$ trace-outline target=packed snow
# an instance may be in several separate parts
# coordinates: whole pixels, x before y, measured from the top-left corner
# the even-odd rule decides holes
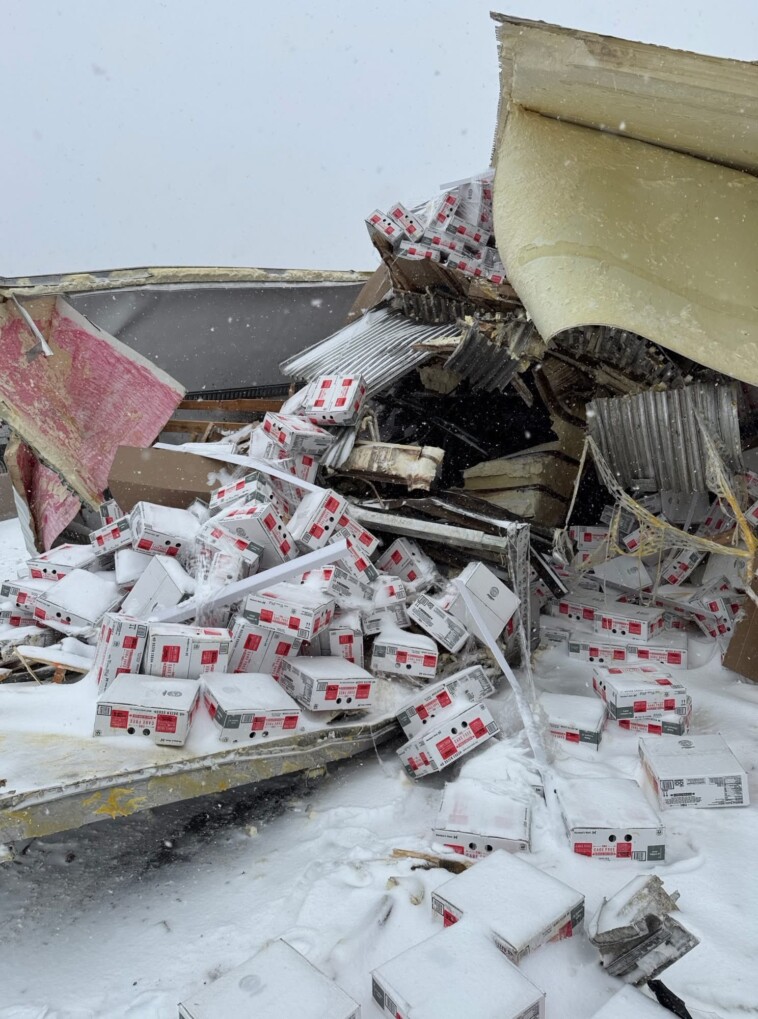
[[[692,733],[720,732],[748,774],[753,806],[726,810],[671,809],[659,812],[666,827],[666,862],[654,865],[583,858],[570,851],[551,786],[551,778],[636,778],[658,810],[640,767],[637,734],[608,726],[598,748],[548,739],[552,762],[544,800],[533,788],[535,773],[512,694],[505,683],[489,704],[504,734],[444,773],[414,781],[403,772],[395,752],[399,740],[329,769],[328,777],[310,780],[301,776],[149,811],[17,845],[15,859],[0,870],[0,1019],[174,1019],[179,1001],[198,992],[276,938],[283,937],[362,1005],[364,1019],[380,1013],[372,1000],[370,972],[441,929],[430,908],[431,893],[451,875],[412,858],[392,858],[394,848],[435,854],[443,848],[432,836],[445,785],[459,775],[469,779],[504,782],[532,803],[532,851],[520,857],[585,894],[587,917],[636,874],[657,874],[669,892],[680,891],[678,919],[700,939],[700,945],[663,974],[664,982],[692,1008],[726,1019],[758,1013],[758,884],[752,877],[754,848],[758,841],[758,688],[725,671],[711,655],[712,642],[690,638],[691,655],[698,667],[678,673],[693,698]],[[549,1019],[584,1019],[606,1004],[624,986],[600,967],[598,954],[580,927],[573,937],[539,947],[519,964],[522,973],[546,994]],[[534,655],[537,690],[592,697],[591,667],[555,648]],[[49,698],[51,712],[71,719],[76,729],[92,716],[94,696],[87,679],[73,685],[37,687],[33,700]],[[0,523],[0,568],[7,577],[25,553],[16,522]],[[17,686],[28,696],[36,684]],[[6,757],[1,771],[13,770]]]

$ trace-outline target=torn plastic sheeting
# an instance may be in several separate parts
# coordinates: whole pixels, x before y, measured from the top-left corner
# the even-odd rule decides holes
[[[559,121],[514,106],[509,108],[498,148],[495,181],[494,219],[498,245],[510,279],[543,338],[551,339],[564,330],[596,323],[637,333],[691,359],[753,385],[758,384],[758,326],[753,310],[758,303],[758,181],[749,175],[639,141]]]
[[[0,345],[3,355],[0,367],[0,417],[7,421],[44,465],[58,474],[70,491],[94,510],[101,502],[116,448],[123,443],[146,447],[154,440],[184,395],[182,387],[154,365],[87,320],[61,297],[30,300],[26,306],[53,353],[51,357],[37,357],[29,363],[26,356],[39,342],[11,301],[0,305]],[[43,516],[50,514],[44,529],[46,548],[75,515],[75,511],[63,522],[74,503],[69,499],[70,505],[53,510],[43,505],[30,507],[39,531]]]
[[[348,550],[347,540],[341,539],[327,546],[271,568],[255,575],[224,586],[215,590],[209,598],[202,602],[195,598],[188,599],[171,608],[156,611],[151,617],[151,621],[172,623],[186,620],[194,616],[200,610],[206,612],[217,607],[229,605],[241,600],[243,596],[263,590],[267,587],[339,560]]]
[[[588,430],[622,485],[627,488],[636,487],[642,491],[704,492],[708,490],[706,454],[696,416],[700,414],[719,446],[726,466],[732,473],[744,473],[738,415],[738,392],[736,384],[720,385],[699,383],[685,388],[661,392],[647,391],[635,396],[596,399],[589,403],[587,411]]]
[[[436,447],[425,447],[375,442],[361,442],[356,445],[340,469],[342,473],[386,483],[403,484],[411,491],[418,490],[429,491],[444,458],[444,450]]]

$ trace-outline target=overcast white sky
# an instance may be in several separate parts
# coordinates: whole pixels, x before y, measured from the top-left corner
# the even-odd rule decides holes
[[[440,184],[488,166],[498,90],[495,36],[489,10],[687,49],[750,60],[758,58],[758,5],[755,0],[720,0],[716,3],[663,0],[532,0],[501,7],[492,0],[385,0],[381,2],[262,3],[258,0],[130,0],[118,4],[76,0],[3,0],[3,50],[0,62],[0,92],[3,96],[0,231],[0,276],[150,265],[241,265],[271,267],[372,268],[376,261],[363,224],[365,214],[399,199],[411,204],[432,194]]]

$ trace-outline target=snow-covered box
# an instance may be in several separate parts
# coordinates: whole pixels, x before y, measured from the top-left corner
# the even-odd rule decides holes
[[[309,641],[323,628],[329,625],[335,610],[334,600],[318,590],[302,585],[283,582],[274,585],[266,590],[249,595],[244,603],[243,616],[257,625]]]
[[[441,804],[433,830],[434,837],[443,843],[446,848],[470,858],[480,859],[499,849],[510,852],[529,851],[531,814],[529,804],[512,796],[505,785],[488,784],[478,780],[459,777],[455,782],[446,783]]]
[[[655,811],[648,802],[643,791],[633,779],[591,777],[561,780],[556,789],[567,834],[574,853],[595,858],[608,859],[627,859],[639,862],[662,862],[665,858],[665,829]]]
[[[288,453],[294,455],[305,454],[318,457],[325,453],[335,440],[335,436],[304,418],[293,415],[275,414],[270,412],[265,415],[262,426],[264,433],[270,436],[277,445]]]
[[[122,603],[123,595],[115,581],[110,581],[86,570],[76,569],[52,585],[38,598],[34,608],[34,617],[38,622],[64,632],[89,628],[99,624],[105,613],[115,609]]]
[[[253,739],[260,740],[275,736],[293,735],[300,727],[300,707],[270,674],[233,674],[217,673],[203,676],[203,696],[208,711],[219,731],[219,737],[222,742],[246,742]]]
[[[665,736],[658,738],[639,738],[639,753],[645,772],[653,787],[661,807],[691,806],[705,808],[749,806],[749,793],[746,773],[720,734],[706,734],[683,737]]]
[[[435,580],[437,573],[435,564],[421,549],[416,543],[409,539],[397,538],[388,548],[376,564],[377,568],[383,572],[397,577],[410,587],[417,590],[423,587],[428,586]]]
[[[28,561],[29,574],[32,579],[58,581],[62,579],[76,569],[88,570],[97,568],[97,559],[90,546],[67,544],[63,544],[47,552],[39,554]]]
[[[279,681],[287,692],[306,708],[314,711],[363,710],[372,705],[378,681],[369,672],[341,657],[333,656],[284,658]]]
[[[606,711],[605,704],[596,698],[577,695],[544,693],[540,695],[539,702],[547,717],[551,734],[555,737],[570,742],[588,744],[598,749],[606,719]]]
[[[438,664],[438,650],[435,642],[429,637],[404,631],[393,625],[386,625],[375,638],[372,655],[371,666],[372,671],[385,676],[400,676],[427,681],[435,678]]]
[[[591,1019],[671,1019],[672,1013],[669,1009],[664,1008],[655,1001],[634,987],[628,985],[619,991],[598,1011],[592,1014]]]
[[[648,715],[653,712],[675,712],[686,716],[691,710],[691,700],[685,687],[664,670],[652,666],[614,667],[596,666],[593,671],[593,689],[606,704],[611,719],[632,718],[636,715]]]
[[[123,613],[142,619],[147,619],[159,607],[171,607],[177,605],[186,596],[194,592],[195,584],[193,579],[176,560],[165,556],[152,556],[152,561],[137,579],[132,589],[123,601],[122,608]]]
[[[235,1019],[250,1016],[260,1019],[360,1019],[361,1007],[330,979],[320,972],[298,952],[283,940],[276,940],[268,944],[249,961],[231,970],[196,993],[188,995],[179,1005],[179,1019]]]
[[[503,959],[484,931],[475,923],[462,923],[436,934],[376,968],[371,974],[373,999],[385,1017],[405,1019],[545,1019],[545,995],[513,965]]]
[[[232,507],[221,512],[213,518],[224,530],[232,533],[236,538],[246,540],[252,549],[260,550],[260,569],[268,569],[296,558],[298,553],[295,542],[273,502],[266,503],[251,503],[241,507]]]
[[[136,550],[154,555],[158,554],[185,559],[191,553],[194,541],[200,526],[199,520],[187,510],[145,502],[137,502],[130,513],[130,524],[132,535],[132,545]]]
[[[488,928],[496,945],[512,962],[517,963],[529,953],[548,941],[569,937],[584,919],[584,896],[563,882],[543,872],[520,857],[498,849],[465,871],[439,886],[432,894],[432,914],[448,926],[464,918],[480,922]]]
[[[37,601],[52,585],[55,581],[34,579],[30,577],[25,577],[4,581],[0,587],[0,600],[11,602],[13,606],[32,616]]]
[[[89,538],[93,552],[97,555],[101,555],[131,546],[132,542],[132,536],[129,516],[125,516],[91,532]]]
[[[337,375],[325,375],[313,380],[305,389],[297,413],[319,424],[344,426],[353,423],[360,413],[366,394],[366,384],[360,375],[343,376]]]
[[[199,702],[200,685],[181,681],[161,680],[141,675],[120,674],[98,699],[93,736],[122,736],[138,734],[151,737],[156,744],[168,746],[182,746],[186,740]]]
[[[663,611],[659,608],[616,602],[611,606],[596,612],[593,625],[597,633],[623,637],[630,641],[644,642],[663,632],[665,623]]]

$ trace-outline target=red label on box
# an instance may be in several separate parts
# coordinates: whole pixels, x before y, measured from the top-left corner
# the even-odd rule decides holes
[[[138,644],[138,640],[136,636],[126,636],[123,640],[123,649],[133,650],[137,648]]]
[[[576,854],[592,857],[592,843],[574,843],[573,849]]]
[[[437,748],[441,757],[445,760],[454,755],[456,751],[455,745],[450,737],[446,737],[445,739],[437,743]]]
[[[301,621],[299,617],[291,616],[288,623],[288,628],[298,630],[300,627]],[[314,627],[315,630],[319,627]]]
[[[339,687],[337,684],[329,684],[326,689],[325,696],[325,700],[336,700],[338,695]]]
[[[145,538],[141,538],[138,543],[137,548],[144,550],[148,550],[152,549],[153,545],[152,540]]]
[[[160,732],[171,733],[176,732],[177,726],[177,716],[164,714],[158,714],[156,721],[156,732]]]
[[[617,842],[616,849],[616,857],[631,858],[632,856],[632,842]]]
[[[284,717],[282,729],[292,729],[296,728],[298,719],[298,715],[293,715]]]
[[[645,713],[647,710],[647,704],[646,700],[638,700],[633,703],[633,711],[636,713]]]
[[[474,735],[478,739],[485,735],[487,731],[486,726],[482,723],[481,719],[477,717],[470,722],[469,725],[470,730]]]
[[[165,663],[177,663],[180,659],[180,646],[176,645],[166,645],[162,650],[162,654],[161,661]]]
[[[357,685],[356,694],[356,699],[365,699],[369,698],[370,694],[371,687],[369,683],[362,683]]]
[[[449,705],[453,702],[449,694],[445,689],[438,695],[437,699],[440,706],[444,707]]]
[[[110,724],[112,728],[127,728],[128,724],[128,711],[117,709],[113,709],[111,713],[111,719]]]
[[[206,650],[201,653],[201,665],[207,665],[214,664],[218,661],[219,653],[217,650]]]

